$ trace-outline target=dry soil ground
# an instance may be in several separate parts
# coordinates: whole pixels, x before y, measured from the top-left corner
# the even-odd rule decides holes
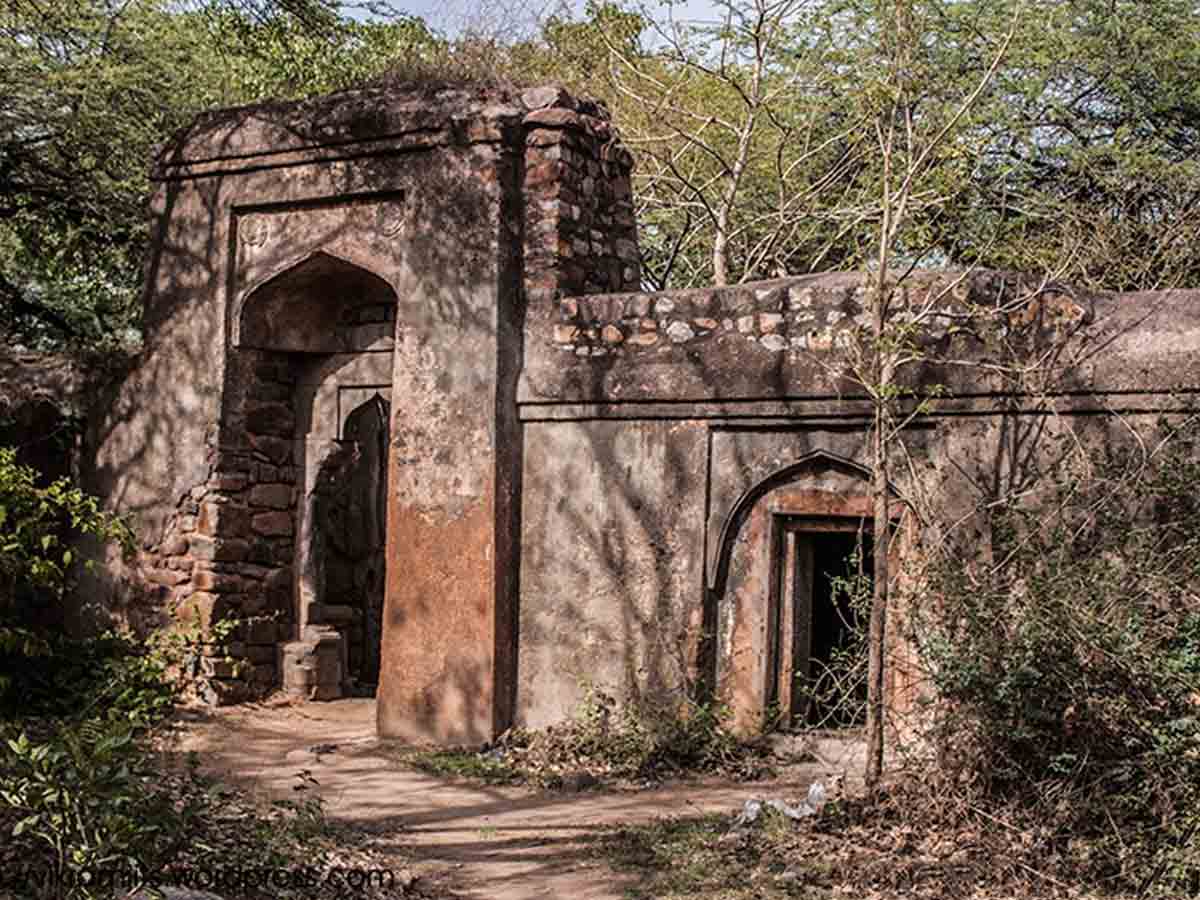
[[[855,748],[834,741],[817,748],[818,761],[787,767],[776,781],[747,783],[712,780],[685,781],[649,790],[597,790],[571,794],[542,792],[520,787],[491,787],[427,775],[403,764],[400,748],[375,738],[373,700],[347,700],[330,703],[243,706],[211,711],[185,713],[178,737],[181,751],[197,750],[203,770],[278,798],[292,796],[298,773],[306,769],[318,780],[328,816],[372,831],[379,851],[393,850],[417,861],[419,873],[465,897],[505,900],[564,898],[571,900],[617,900],[629,882],[603,865],[588,840],[612,825],[646,823],[660,818],[736,811],[750,797],[802,798],[812,781],[860,770]]]

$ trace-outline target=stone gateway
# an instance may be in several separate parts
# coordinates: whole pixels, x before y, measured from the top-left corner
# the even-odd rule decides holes
[[[642,294],[630,158],[602,108],[552,87],[525,90],[430,85],[364,88],[311,101],[214,112],[175,138],[157,160],[145,302],[146,346],[137,366],[99,402],[88,433],[86,484],[118,509],[134,513],[143,548],[135,561],[109,560],[110,599],[207,625],[223,617],[244,620],[231,650],[238,665],[210,665],[212,700],[229,701],[275,686],[313,700],[376,692],[380,735],[448,743],[482,743],[512,725],[542,726],[571,716],[587,687],[648,696],[697,685],[729,701],[740,727],[754,729],[770,707],[810,715],[792,688],[837,640],[828,575],[868,534],[871,403],[838,359],[865,315],[863,276],[845,273],[659,294]],[[908,465],[896,473],[894,555],[914,552],[922,534],[908,498],[921,495],[952,516],[974,504],[973,485],[1012,483],[1054,463],[1046,448],[1057,433],[1106,437],[1188,415],[1200,383],[1200,304],[1195,294],[1091,295],[995,273],[915,274],[904,289],[927,312],[929,359],[903,374],[909,387],[939,386],[907,428]],[[1015,368],[985,363],[1017,346],[1041,360],[1054,357],[1053,378],[1012,377]],[[1000,343],[983,341],[963,320],[995,309]],[[912,681],[901,663],[891,670],[891,698],[903,704]]]

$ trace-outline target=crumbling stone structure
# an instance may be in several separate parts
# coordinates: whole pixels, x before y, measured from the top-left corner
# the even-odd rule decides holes
[[[204,118],[165,149],[155,170],[154,249],[147,268],[146,349],[138,367],[101,403],[90,432],[90,486],[137,517],[143,550],[133,566],[112,560],[112,589],[207,626],[222,616],[246,620],[233,650],[242,664],[209,663],[215,701],[273,685],[317,700],[377,689],[381,735],[452,742],[484,741],[512,724],[539,726],[570,716],[586,687],[652,693],[700,682],[730,701],[743,727],[753,728],[769,705],[791,705],[790,685],[820,650],[812,595],[823,554],[838,553],[868,512],[870,403],[837,357],[865,316],[863,278],[847,273],[705,290],[642,294],[630,181],[631,161],[602,109],[550,87],[525,91],[430,86],[364,89],[307,102],[224,111]],[[1026,454],[1019,440],[1069,425],[1097,434],[1192,411],[1200,356],[1200,317],[1190,294],[1090,297],[1059,287],[1022,288],[1007,276],[914,278],[910,291],[937,302],[925,342],[938,351],[904,374],[911,388],[939,384],[937,402],[914,421],[896,507],[914,493],[966,510],[971,485],[1024,478],[1045,461]],[[1020,346],[1056,360],[1052,380],[1015,379],[1002,366],[964,365]],[[1000,308],[987,324],[1000,340],[992,347],[963,323]],[[918,538],[901,514],[897,554]],[[1018,313],[1002,304],[1025,291]],[[899,666],[892,692],[907,689]]]

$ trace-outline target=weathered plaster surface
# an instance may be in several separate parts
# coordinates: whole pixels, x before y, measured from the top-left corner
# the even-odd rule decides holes
[[[485,741],[512,724],[543,725],[571,715],[589,685],[620,697],[704,688],[731,701],[741,727],[752,728],[764,711],[769,539],[775,516],[864,516],[871,404],[847,360],[868,324],[864,275],[837,273],[699,290],[642,294],[628,156],[600,107],[551,87],[527,90],[374,87],[302,103],[224,111],[204,119],[165,149],[156,171],[154,252],[147,267],[147,348],[129,376],[99,404],[89,435],[88,485],[140,519],[141,556],[129,566],[114,564],[112,589],[180,616],[251,618],[236,641],[237,670],[210,664],[217,701],[278,684],[307,697],[336,697],[346,688],[346,613],[323,608],[320,569],[307,553],[317,480],[325,462],[357,452],[343,434],[346,415],[376,394],[390,403],[386,575],[379,723],[381,735],[455,743]],[[983,557],[988,534],[969,514],[981,498],[1034,489],[1073,435],[1096,443],[1154,431],[1158,418],[1193,413],[1200,384],[1200,292],[1095,295],[1002,273],[914,273],[896,295],[900,310],[923,310],[919,361],[901,369],[900,382],[928,404],[904,432],[907,454],[892,483],[901,515],[920,505],[977,530]],[[893,691],[911,694],[911,680],[898,669]],[[901,545],[916,553],[918,535],[905,525]]]
[[[696,602],[703,566],[705,431],[699,424],[686,422],[578,423],[529,424],[526,439],[517,723],[529,726],[543,726],[575,714],[589,687],[621,698],[629,688],[660,698],[693,678],[701,606]]]

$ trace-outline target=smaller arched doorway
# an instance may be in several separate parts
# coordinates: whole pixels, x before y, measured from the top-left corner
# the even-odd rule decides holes
[[[385,581],[387,457],[390,405],[378,392],[350,412],[342,429],[340,452],[327,457],[324,470],[317,474],[310,514],[314,520],[306,539],[320,545],[301,548],[301,552],[321,560],[314,587],[318,609],[308,609],[309,625],[338,624],[346,642],[349,689],[355,693],[373,695],[378,685]]]
[[[856,462],[818,450],[762,479],[737,499],[723,525],[708,592],[714,634],[705,655],[709,660],[717,696],[731,708],[738,731],[754,734],[765,727],[840,727],[858,724],[847,658],[866,623],[863,592],[869,595],[876,536],[872,533],[872,505],[869,494],[870,470]],[[896,559],[899,543],[890,540],[890,559]],[[865,700],[865,668],[860,689]]]
[[[231,333],[251,383],[245,388],[247,423],[263,420],[256,397],[270,397],[272,406],[288,409],[273,416],[274,438],[250,435],[250,441],[265,457],[273,452],[290,466],[262,464],[254,470],[272,477],[289,470],[294,488],[288,523],[275,521],[275,542],[291,544],[275,553],[292,561],[292,635],[280,654],[282,684],[291,693],[311,699],[331,699],[351,695],[373,695],[379,679],[383,597],[386,583],[386,494],[396,302],[395,290],[379,276],[338,257],[318,251],[249,292],[235,309]]]

